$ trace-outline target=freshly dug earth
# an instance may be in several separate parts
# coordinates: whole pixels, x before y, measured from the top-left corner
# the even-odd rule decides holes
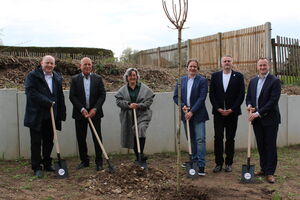
[[[194,180],[186,178],[184,169],[180,168],[181,185],[179,194],[176,191],[176,154],[155,154],[149,156],[148,170],[142,170],[135,165],[133,155],[111,155],[111,161],[116,168],[116,173],[110,174],[106,171],[96,172],[92,163],[90,167],[79,170],[74,169],[79,162],[79,158],[67,158],[68,167],[70,176],[65,179],[57,179],[54,173],[46,172],[44,178],[38,179],[32,176],[29,160],[5,161],[0,161],[0,199],[6,200],[13,199],[24,199],[28,200],[39,199],[51,199],[94,200],[98,199],[103,200],[119,199],[172,200],[221,200],[243,199],[247,200],[286,199],[300,199],[300,145],[284,148],[280,148],[278,152],[279,158],[275,184],[269,184],[262,177],[256,178],[255,184],[243,184],[240,182],[241,174],[241,166],[246,163],[246,152],[242,151],[236,152],[233,168],[233,172],[229,173],[222,172],[213,174],[212,169],[214,166],[214,157],[212,153],[207,153],[207,164],[206,169],[207,175]],[[259,168],[257,152],[253,152],[253,163],[258,170]],[[186,159],[187,155],[183,153],[182,162]]]
[[[109,91],[116,91],[124,84],[123,75],[128,67],[135,67],[139,70],[141,77],[141,81],[148,85],[152,89],[156,92],[169,92],[173,91],[178,74],[178,70],[175,68],[168,68],[148,67],[129,64],[116,63],[108,64],[94,63],[94,68],[96,73],[100,74],[103,78],[106,90]],[[26,75],[38,65],[39,65],[40,59],[36,58],[26,58],[0,55],[0,88],[17,88],[23,91],[24,87],[24,82]],[[57,59],[56,62],[56,66],[55,70],[61,73],[64,79],[63,85],[64,89],[69,89],[71,76],[80,72],[79,67],[79,61],[74,60],[70,61]],[[282,93],[290,95],[300,95],[300,87],[296,86],[284,85],[282,87]],[[200,70],[200,74],[204,76],[210,80],[211,74],[218,70],[208,70],[206,71]],[[246,86],[250,79],[255,75],[248,72],[244,72]],[[183,69],[181,74],[185,74],[185,69]]]

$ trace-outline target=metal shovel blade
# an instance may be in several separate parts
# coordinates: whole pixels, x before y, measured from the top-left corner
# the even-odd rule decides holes
[[[68,177],[69,173],[68,175],[68,170],[66,161],[64,160],[60,160],[54,163],[55,172],[58,178],[64,178]]]
[[[147,168],[147,163],[142,161],[135,161],[135,164],[142,169],[147,169],[148,167]]]
[[[242,175],[241,182],[244,183],[253,183],[255,179],[254,180],[254,176],[255,166],[253,165],[242,165]]]
[[[107,160],[108,168],[108,172],[111,173],[115,173],[115,168],[110,162],[110,160]]]
[[[196,163],[194,162],[187,162],[186,165],[186,174],[188,178],[197,178],[198,176],[198,171],[197,173],[198,168]]]

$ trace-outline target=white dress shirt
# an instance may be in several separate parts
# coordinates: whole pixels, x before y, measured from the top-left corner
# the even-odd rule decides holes
[[[223,71],[223,84],[224,92],[226,92],[230,79],[231,75],[231,71],[229,74],[225,74]]]
[[[53,74],[49,74],[51,75],[45,73],[44,71],[44,77],[46,81],[48,86],[51,93],[53,93],[53,84],[52,86],[53,82]]]

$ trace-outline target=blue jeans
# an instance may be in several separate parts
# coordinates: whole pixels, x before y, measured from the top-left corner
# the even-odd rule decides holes
[[[192,155],[192,160],[198,164],[198,167],[205,167],[205,163],[206,163],[205,159],[206,151],[206,133],[205,122],[195,122],[191,121],[189,122],[190,128],[191,143]],[[185,132],[186,130],[186,121],[184,121],[184,122]],[[186,135],[187,137],[187,133],[186,131]]]

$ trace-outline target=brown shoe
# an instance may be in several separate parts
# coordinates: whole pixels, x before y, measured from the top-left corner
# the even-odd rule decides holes
[[[272,184],[275,183],[275,179],[273,175],[267,175],[266,178],[267,181]]]
[[[259,172],[255,172],[254,175],[257,176],[265,176],[265,173],[262,171],[257,171]]]

